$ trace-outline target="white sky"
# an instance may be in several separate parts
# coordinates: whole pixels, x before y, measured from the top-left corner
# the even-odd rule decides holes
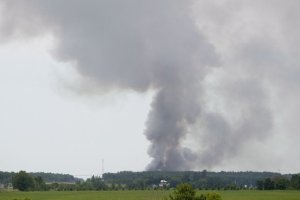
[[[114,172],[122,170],[142,170],[149,161],[147,154],[148,143],[143,135],[144,125],[149,108],[151,94],[121,93],[111,92],[110,94],[89,96],[82,96],[66,87],[76,80],[76,74],[68,64],[54,61],[49,53],[53,40],[48,36],[29,40],[16,40],[0,46],[0,91],[1,95],[0,102],[0,132],[1,136],[0,155],[1,171],[15,171],[22,170],[70,173],[77,175],[101,174],[102,168],[101,163],[103,158],[105,171]]]

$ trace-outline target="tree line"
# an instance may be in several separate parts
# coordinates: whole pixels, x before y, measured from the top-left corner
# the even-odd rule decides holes
[[[105,190],[109,188],[100,177],[97,177],[93,176],[85,181],[81,179],[78,179],[75,183],[73,182],[62,182],[46,183],[42,177],[40,176],[34,176],[24,171],[19,171],[21,172],[15,173],[13,174],[12,181],[12,185],[14,189],[17,189],[21,191],[46,191],[50,190],[63,191],[84,190]]]
[[[40,176],[34,177],[30,175],[24,171],[20,171],[20,172],[14,175],[12,179],[12,184],[14,189],[17,189],[21,191],[41,191],[46,190],[46,185],[44,181]]]
[[[281,177],[277,177],[262,179],[257,181],[257,189],[260,190],[277,190],[294,189],[299,190],[300,188],[300,174],[295,174],[290,177],[292,178]]]
[[[74,183],[83,179],[80,179],[68,174],[49,173],[40,172],[36,172],[34,173],[28,173],[30,176],[35,177],[41,177],[45,182],[50,183],[59,182],[70,183]],[[5,188],[12,184],[12,181],[13,177],[18,173],[12,172],[4,172],[0,171],[0,184],[3,184]]]
[[[246,189],[257,188],[257,180],[263,180],[267,178],[278,177],[283,177],[289,179],[290,175],[281,175],[280,173],[264,172],[223,172],[225,171],[217,172],[211,172],[205,170],[201,171],[182,171],[178,172],[172,171],[156,171],[134,172],[126,171],[115,173],[104,173],[103,178],[106,183],[118,185],[124,185],[128,189],[148,189],[157,184],[162,180],[167,180],[171,188],[175,188],[179,184],[183,183],[187,183],[191,184],[194,188],[201,189],[223,189],[227,190],[240,189]]]
[[[23,191],[32,191],[55,190],[59,191],[66,190],[133,190],[158,189],[162,189],[158,185],[161,180],[166,180],[168,184],[163,189],[176,188],[177,185],[184,183],[189,183],[193,188],[205,190],[208,189],[234,190],[239,189],[258,189],[262,190],[277,189],[300,189],[300,174],[292,174],[282,175],[278,173],[264,172],[211,172],[205,170],[201,171],[171,172],[156,171],[134,172],[126,171],[115,173],[105,173],[102,177],[94,176],[85,180],[74,178],[68,180],[72,180],[72,182],[63,181],[49,182],[39,175],[45,175],[45,173],[28,173],[24,171],[10,174],[8,173],[0,173],[0,183],[7,182],[11,182],[14,188]],[[67,180],[60,177],[58,180]]]

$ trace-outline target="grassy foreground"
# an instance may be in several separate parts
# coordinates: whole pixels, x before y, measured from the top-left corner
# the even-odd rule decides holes
[[[98,192],[94,191],[74,192],[61,192],[52,191],[48,192],[0,192],[0,200],[23,200],[26,198],[33,200],[161,200],[162,197],[167,196],[171,192],[167,191],[102,191]],[[300,200],[300,191],[216,191],[221,195],[223,200]],[[206,191],[200,191],[200,193],[206,193]]]

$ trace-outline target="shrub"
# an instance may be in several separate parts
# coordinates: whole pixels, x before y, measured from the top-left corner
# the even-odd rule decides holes
[[[176,188],[173,195],[170,195],[170,200],[222,200],[221,196],[219,194],[215,193],[211,193],[201,194],[200,196],[196,196],[196,193],[193,187],[189,184],[181,184],[176,187]],[[164,198],[164,200],[167,200],[167,198]]]
[[[175,189],[173,197],[171,194],[170,199],[173,200],[194,200],[195,198],[195,193],[196,193],[193,187],[189,184],[179,184],[181,185],[177,185],[176,189]]]

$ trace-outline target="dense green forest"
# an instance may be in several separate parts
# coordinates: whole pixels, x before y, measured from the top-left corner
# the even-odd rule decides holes
[[[103,180],[107,183],[117,185],[125,185],[129,189],[135,189],[133,188],[143,189],[159,184],[160,180],[165,180],[169,182],[170,187],[176,187],[177,184],[184,183],[188,183],[192,184],[195,188],[204,189],[214,189],[223,188],[227,189],[242,188],[253,188],[257,186],[257,181],[267,179],[267,178],[274,179],[279,177],[288,180],[291,178],[291,175],[283,175],[279,173],[265,172],[211,172],[204,170],[202,171],[188,171],[180,172],[156,171],[134,172],[126,171],[115,173],[107,173],[103,175]]]
[[[205,170],[201,171],[185,171],[181,172],[169,171],[150,171],[138,172],[124,171],[116,173],[106,173],[101,177],[93,176],[85,180],[76,178],[71,175],[64,174],[42,173],[27,173],[23,171],[18,173],[0,172],[0,183],[3,186],[13,185],[15,189],[18,188],[18,184],[24,180],[24,175],[27,179],[27,186],[24,190],[32,191],[35,190],[56,190],[60,191],[67,190],[139,190],[175,188],[179,184],[184,183],[188,183],[197,189],[217,189],[226,190],[249,189],[270,190],[277,189],[281,190],[288,189],[300,189],[300,174],[284,174],[269,172],[211,172]],[[16,177],[23,176],[23,178],[19,179]],[[164,184],[160,185],[162,179]]]
[[[40,177],[47,183],[56,183],[54,182],[63,183],[61,182],[68,183],[73,183],[83,180],[68,174],[49,173],[40,172],[36,172],[34,173],[28,173],[33,177]],[[6,187],[10,184],[12,183],[13,176],[17,173],[13,172],[4,172],[0,171],[0,184],[2,184]]]

